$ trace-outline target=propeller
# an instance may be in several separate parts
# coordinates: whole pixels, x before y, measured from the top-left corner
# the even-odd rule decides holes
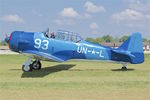
[[[5,42],[9,43],[7,42],[9,42],[9,37],[6,33],[5,36]]]

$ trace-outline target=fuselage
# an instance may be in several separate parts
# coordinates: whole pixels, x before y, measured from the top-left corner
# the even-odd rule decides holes
[[[81,59],[98,60],[110,60],[111,56],[110,55],[111,48],[102,46],[100,45],[91,43],[85,40],[80,40],[82,41],[75,43],[77,42],[61,40],[50,38],[45,37],[43,33],[41,32],[26,32],[16,31],[12,33],[9,42],[9,46],[11,50],[16,52],[20,52],[28,50],[31,50],[41,52],[55,56],[59,57],[59,56],[63,57],[67,60],[72,59]]]
[[[10,49],[13,51],[21,53],[24,53],[28,51],[28,53],[34,54],[35,59],[38,59],[35,57],[39,57],[35,55],[42,54],[40,56],[42,59],[43,57],[42,61],[46,57],[42,55],[50,56],[55,59],[46,59],[47,60],[65,61],[72,59],[77,59],[96,60],[101,60],[110,61],[130,63],[135,64],[139,64],[144,62],[144,54],[142,48],[142,40],[140,34],[134,34],[118,49],[116,49],[104,46],[97,44],[91,43],[85,40],[75,41],[71,41],[68,39],[62,36],[61,38],[51,38],[47,37],[41,32],[29,32],[17,31],[13,31],[8,41]],[[140,41],[138,45],[135,45],[134,40],[135,39],[139,39],[139,41]],[[132,43],[133,45],[133,46],[131,45]],[[135,48],[138,47],[137,49]]]

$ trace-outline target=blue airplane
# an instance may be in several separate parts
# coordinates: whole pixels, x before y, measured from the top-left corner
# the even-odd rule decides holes
[[[82,39],[77,33],[67,31],[59,30],[54,34],[54,32],[50,32],[50,34],[48,30],[44,32],[32,32],[16,31],[12,32],[10,36],[5,38],[5,41],[9,44],[9,48],[13,51],[25,55],[29,56],[28,57],[27,61],[23,64],[22,69],[24,72],[28,72],[34,70],[40,70],[41,68],[41,60],[50,61],[62,62],[74,59],[96,60],[102,60],[114,62],[122,64],[122,70],[127,70],[127,67],[126,67],[128,63],[133,64],[140,64],[144,62],[144,54],[143,49],[142,38],[140,33],[134,33],[118,48],[113,48],[105,46],[103,46],[99,44],[95,44]]]

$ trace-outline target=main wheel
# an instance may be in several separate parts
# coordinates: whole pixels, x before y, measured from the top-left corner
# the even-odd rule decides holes
[[[31,65],[27,66],[23,65],[22,68],[23,71],[26,72],[32,71],[32,66]]]
[[[32,64],[32,68],[35,70],[40,70],[41,69],[41,65],[40,61],[34,61]]]

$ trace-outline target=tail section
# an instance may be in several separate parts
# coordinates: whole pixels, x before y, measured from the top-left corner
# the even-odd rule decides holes
[[[144,62],[144,53],[143,48],[142,37],[140,33],[133,33],[119,48],[118,50],[124,51],[129,54],[131,62],[130,60],[130,62],[134,64],[138,64]]]
[[[126,51],[135,52],[142,52],[143,54],[143,49],[142,38],[140,33],[135,33],[131,35],[119,48],[120,49],[122,49]]]

